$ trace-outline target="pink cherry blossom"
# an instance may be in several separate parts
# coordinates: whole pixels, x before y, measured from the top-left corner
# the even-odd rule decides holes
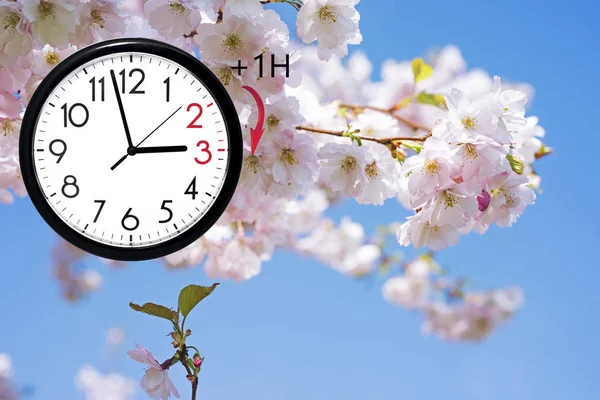
[[[361,0],[306,0],[297,17],[297,33],[304,43],[309,44],[318,39],[318,45],[319,57],[323,60],[327,60],[334,54],[341,57],[345,56],[348,52],[347,44],[359,44],[362,40],[362,36],[359,30],[358,25],[360,17],[358,13],[355,9],[355,5]]]
[[[202,60],[223,63],[230,65],[234,65],[240,60],[244,61],[244,65],[252,64],[254,58],[260,54],[265,44],[265,33],[260,26],[253,23],[252,20],[243,19],[233,16],[226,19],[220,24],[216,25],[213,34],[208,36],[200,43],[200,52]]]
[[[136,344],[137,349],[129,351],[127,354],[134,360],[148,366],[145,374],[141,381],[140,385],[150,398],[157,400],[166,400],[172,396],[179,398],[179,394],[168,376],[168,370],[163,369],[159,363],[155,359],[151,352],[141,346]]]
[[[69,42],[69,35],[74,32],[79,20],[78,6],[80,2],[79,0],[21,0],[23,8],[23,13],[31,24],[31,30],[33,37],[40,47],[46,44],[56,47],[61,47],[66,46]]]
[[[33,41],[29,29],[29,24],[22,12],[20,3],[5,3],[0,6],[0,34],[0,64],[8,66],[19,57],[26,56],[30,53],[33,46]]]
[[[80,21],[75,31],[71,37],[71,44],[88,45],[94,42],[118,37],[124,34],[126,30],[126,24],[124,18],[120,15],[119,6],[119,0],[90,0],[90,3],[84,3],[80,5]]]

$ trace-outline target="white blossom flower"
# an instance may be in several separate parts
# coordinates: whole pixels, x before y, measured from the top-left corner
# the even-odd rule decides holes
[[[287,130],[275,137],[270,145],[275,152],[272,168],[272,175],[274,180],[278,185],[276,189],[281,195],[296,196],[311,187],[314,180],[317,167],[316,149],[313,145],[313,140],[309,135],[302,133],[297,133]]]
[[[347,276],[361,276],[373,270],[376,262],[381,256],[381,251],[378,246],[366,243],[364,229],[361,225],[345,217],[337,227],[330,219],[323,219],[309,236],[301,239],[296,243],[296,248],[302,252],[313,255],[330,265],[335,270]]]
[[[411,203],[415,209],[431,198],[436,191],[442,190],[455,183],[454,178],[458,177],[460,172],[448,156],[450,149],[446,142],[432,138],[425,140],[423,151],[416,156],[408,158],[403,165],[402,174],[408,178],[408,187],[411,198]]]
[[[460,228],[465,226],[470,218],[475,217],[478,211],[478,204],[476,198],[476,193],[470,192],[464,183],[448,189],[442,190],[436,193],[435,197],[423,206],[421,211],[422,217],[428,221],[432,226],[451,226],[456,228]]]
[[[232,235],[231,229],[227,226],[220,225],[216,224],[211,227],[203,236],[183,249],[171,254],[164,258],[164,260],[168,268],[174,269],[192,266],[196,265],[204,261],[209,252],[213,246],[217,246],[231,239]]]
[[[397,233],[397,239],[400,244],[404,246],[408,246],[412,244],[415,248],[427,247],[434,251],[438,251],[448,246],[456,245],[459,241],[460,234],[457,228],[451,225],[434,225],[429,220],[430,217],[421,212],[413,216],[407,217],[407,221],[398,228]]]
[[[10,356],[6,354],[0,353],[0,377],[9,378],[11,378],[13,374],[12,361],[11,357]]]
[[[376,262],[381,256],[381,250],[377,245],[371,244],[366,244],[357,248],[352,252],[346,255],[346,257],[339,263],[332,264],[333,269],[345,275],[350,276],[357,277],[365,275],[375,270]]]
[[[78,11],[79,0],[21,0],[23,7],[23,12],[31,24],[32,35],[36,42],[42,45],[48,44],[54,47],[61,47],[66,46],[69,42],[69,35],[73,33],[79,21],[79,15]]]
[[[509,144],[511,141],[511,135],[505,124],[501,123],[500,116],[494,113],[494,107],[488,102],[483,100],[469,101],[463,93],[458,89],[454,89],[446,97],[446,101],[448,108],[448,118],[451,123],[446,126],[450,128],[445,134],[441,134],[434,132],[434,136],[457,143],[465,141],[468,139],[477,139],[477,135],[482,135],[493,139],[502,144]]]
[[[109,329],[108,329],[105,335],[105,340],[108,345],[112,347],[118,346],[122,344],[125,340],[126,336],[125,332],[122,328],[114,327]]]
[[[123,35],[126,31],[126,24],[124,18],[120,15],[119,8],[119,4],[120,0],[90,0],[89,3],[82,3],[80,6],[80,21],[75,31],[71,36],[71,44],[88,45],[94,42],[115,38]]]
[[[545,135],[544,129],[538,125],[538,117],[527,117],[525,125],[514,131],[514,141],[512,145],[513,154],[519,157],[524,163],[526,167],[527,167],[535,161],[536,157],[536,153],[540,150],[543,145],[541,140]]]
[[[306,0],[299,12],[297,18],[297,34],[307,45],[318,39],[318,55],[323,60],[329,60],[333,54],[342,57],[348,54],[348,44],[358,44],[363,40],[358,25],[360,17],[354,6],[361,0]]]
[[[259,15],[264,12],[263,7],[259,0],[226,0],[224,5],[222,8],[224,19],[228,18],[230,16],[241,18],[246,18],[248,19]]]
[[[526,206],[534,203],[536,196],[533,190],[528,187],[529,181],[528,177],[522,175],[518,175],[512,171],[509,173],[502,173],[492,178],[489,183],[487,190],[491,195],[489,206],[480,218],[481,222],[488,225],[495,223],[499,226],[504,227],[511,226],[523,212]]]
[[[148,20],[149,24],[161,34],[167,38],[177,38],[191,33],[197,27],[200,22],[200,13],[192,7],[189,1],[177,0],[147,0],[144,5],[144,13]]]
[[[63,49],[56,49],[46,44],[42,50],[33,50],[33,61],[31,71],[38,77],[43,78],[59,63],[75,52],[77,49],[73,46],[69,46]]]
[[[527,96],[521,91],[510,89],[506,90],[502,90],[502,85],[501,80],[498,76],[494,76],[494,84],[493,91],[486,96],[486,100],[490,103],[494,113],[500,117],[500,123],[505,125],[505,129],[508,131],[513,131],[526,124],[525,113],[525,107],[527,100]]]
[[[461,169],[461,176],[464,181],[476,180],[478,182],[483,184],[489,177],[504,172],[510,171],[510,165],[506,157],[507,151],[500,145],[487,138],[481,136],[477,139],[473,140],[468,140],[456,146],[454,153]]]
[[[288,96],[286,97],[281,97],[265,105],[265,119],[264,123],[265,133],[265,138],[277,132],[280,132],[287,129],[294,129],[305,120],[299,112],[299,102],[297,98],[292,96]],[[254,125],[256,121],[256,113],[254,113],[249,121],[249,125]]]
[[[398,183],[400,179],[399,166],[398,162],[394,160],[389,151],[386,147],[379,145],[367,146],[365,153],[365,175],[361,193],[356,196],[356,202],[363,204],[383,205],[385,200],[395,196],[399,189]]]
[[[29,32],[29,28],[27,20],[23,15],[20,8],[20,4],[16,3],[10,3],[0,5],[0,64],[4,65],[8,65],[16,60],[20,56],[26,56],[31,52],[33,45],[32,37]]]
[[[426,306],[426,319],[423,325],[423,330],[428,333],[433,333],[446,340],[457,341],[479,341],[489,336],[491,332],[501,324],[507,321],[522,304],[523,298],[520,288],[507,288],[480,293],[467,294],[461,303],[453,305],[442,303],[436,303]]]
[[[17,393],[13,384],[12,379],[13,371],[11,358],[6,354],[0,353],[0,399],[5,400],[17,400],[18,398]]]
[[[6,65],[0,64],[0,87],[4,91],[10,93],[14,93],[23,89],[31,76],[30,64],[29,60],[20,57],[15,59],[10,64]]]
[[[239,282],[250,279],[260,273],[261,269],[261,259],[254,249],[250,247],[249,241],[244,238],[234,238],[220,250],[215,249],[211,252],[205,265],[205,271],[209,277],[229,278]]]
[[[356,120],[352,122],[352,129],[360,129],[360,135],[369,137],[382,138],[388,138],[403,135],[411,129],[402,130],[402,135],[401,130],[398,120],[389,115],[371,110],[365,110],[364,112],[358,115]]]
[[[360,194],[363,188],[365,181],[365,172],[366,164],[364,150],[355,143],[342,145],[334,143],[328,143],[319,150],[318,156],[322,165],[320,175],[320,179],[334,191],[342,191],[345,195],[354,197]]]
[[[235,17],[231,17],[226,19],[221,23],[216,26],[212,35],[208,36],[198,44],[200,47],[200,54],[203,61],[218,62],[230,65],[236,65],[240,59],[245,66],[254,62],[254,58],[260,54],[265,44],[265,32],[257,25],[250,20]]]
[[[316,189],[310,191],[301,199],[297,199],[286,202],[285,206],[285,210],[289,217],[288,220],[290,227],[295,233],[304,233],[313,229],[317,226],[322,215],[329,205],[326,195],[320,190]]]
[[[83,365],[78,371],[75,379],[77,387],[84,392],[85,400],[104,400],[108,399],[115,400],[132,400],[135,392],[135,381],[131,378],[114,373],[106,374],[102,374],[93,367],[88,365]]]
[[[168,400],[172,395],[177,398],[180,397],[176,389],[168,376],[168,370],[162,368],[158,362],[150,352],[141,346],[136,344],[137,349],[128,352],[129,357],[136,361],[146,365],[148,368],[140,384],[141,388],[145,391],[150,398],[157,400]]]
[[[388,279],[382,287],[382,293],[385,299],[391,303],[393,303],[409,309],[414,309],[423,307],[427,303],[430,293],[430,281],[426,278],[422,278],[418,279],[407,276],[399,276]]]
[[[240,184],[249,190],[258,193],[265,194],[274,183],[273,176],[271,172],[273,163],[274,152],[271,146],[266,146],[262,145],[257,148],[255,154],[251,154],[249,150],[245,149],[242,165],[242,171],[240,177]]]

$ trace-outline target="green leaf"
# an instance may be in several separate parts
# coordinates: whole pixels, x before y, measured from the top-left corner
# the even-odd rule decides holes
[[[433,69],[430,65],[426,64],[422,58],[415,58],[412,62],[412,68],[414,76],[415,82],[419,82],[428,78],[432,75]]]
[[[178,313],[164,306],[151,303],[146,303],[142,306],[141,306],[132,302],[129,305],[133,310],[144,313],[161,318],[163,318],[176,323],[178,322]]]
[[[538,159],[550,154],[553,152],[553,149],[549,147],[547,147],[543,144],[542,144],[538,151],[535,154],[535,158]]]
[[[210,287],[194,285],[190,285],[181,290],[178,301],[179,310],[185,318],[193,308],[202,300],[211,294],[220,283],[215,283]]]
[[[421,92],[417,97],[417,102],[423,104],[432,105],[441,108],[446,108],[446,104],[444,96],[440,94],[430,94],[423,92]]]
[[[187,364],[189,368],[193,371],[195,371],[196,368],[193,361],[191,360],[193,359],[187,358]]]
[[[508,160],[513,171],[518,174],[521,175],[523,174],[524,165],[522,161],[517,157],[512,155],[507,155],[506,157]]]
[[[418,155],[420,153],[423,147],[423,144],[420,142],[404,140],[401,142],[404,147],[414,150]]]
[[[411,95],[406,97],[397,103],[393,108],[394,112],[395,111],[399,110],[411,104],[414,99],[414,95]]]

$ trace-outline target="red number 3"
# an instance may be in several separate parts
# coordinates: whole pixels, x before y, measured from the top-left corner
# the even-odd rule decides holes
[[[198,109],[198,113],[197,115],[187,127],[188,128],[202,128],[202,125],[196,124],[196,123],[201,116],[203,112],[202,106],[196,103],[191,103],[187,108],[188,113],[193,107],[199,108]]]
[[[207,156],[206,160],[202,161],[201,162],[198,158],[194,158],[195,162],[202,165],[206,164],[210,162],[212,158],[212,154],[209,149],[209,144],[206,140],[202,140],[197,143],[197,147],[201,147],[202,152],[207,154]]]

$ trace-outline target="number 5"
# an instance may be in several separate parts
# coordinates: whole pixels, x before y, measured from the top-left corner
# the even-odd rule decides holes
[[[209,149],[209,144],[206,140],[202,140],[197,143],[197,147],[201,147],[202,152],[207,154],[207,159],[201,162],[198,158],[194,158],[195,162],[202,165],[206,164],[210,162],[212,158],[212,154]]]

